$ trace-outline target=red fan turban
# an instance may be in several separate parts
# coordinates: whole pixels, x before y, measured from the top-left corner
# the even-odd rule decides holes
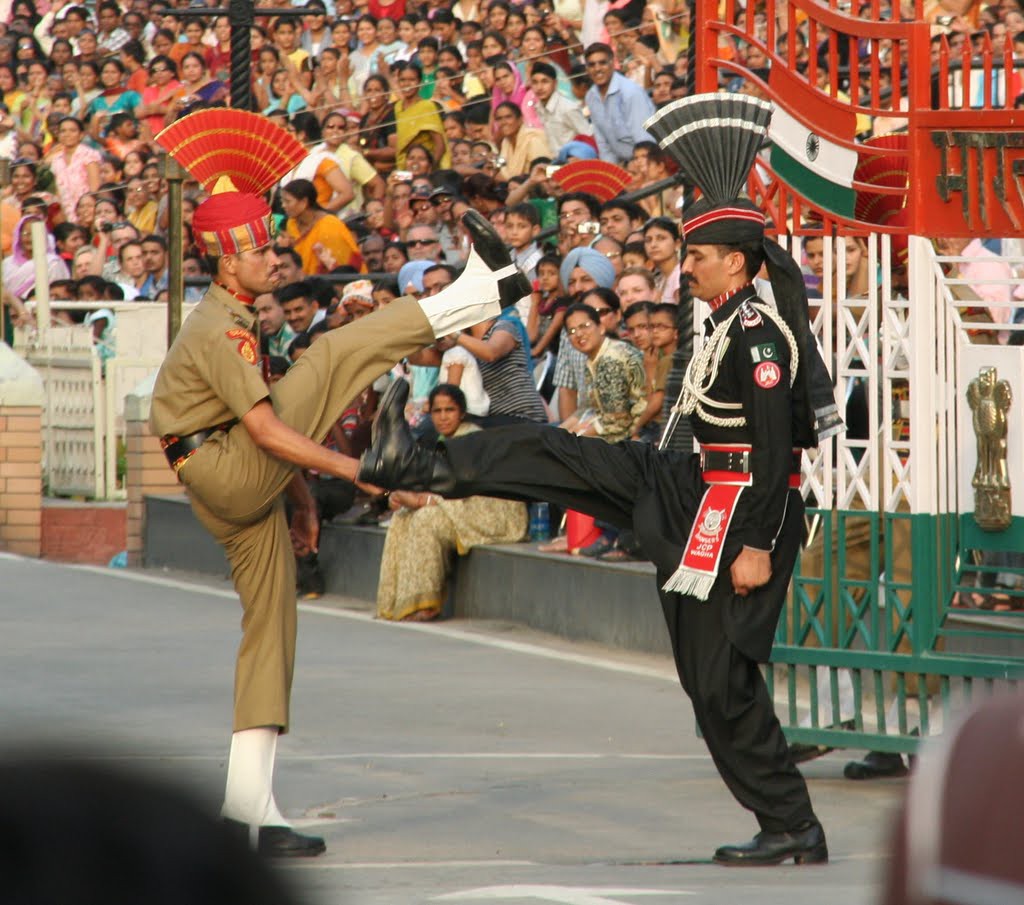
[[[214,194],[198,206],[193,216],[193,229],[196,241],[207,255],[217,256],[239,253],[261,247],[271,242],[270,207],[261,197],[244,192],[230,191]]]

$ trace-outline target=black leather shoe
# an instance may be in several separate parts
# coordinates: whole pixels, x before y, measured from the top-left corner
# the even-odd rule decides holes
[[[416,444],[404,416],[405,407],[410,385],[404,380],[395,380],[381,399],[371,433],[371,444],[361,457],[358,481],[389,489],[401,489],[432,492],[442,494],[453,490],[455,482],[446,458],[441,453],[429,451]]]
[[[379,401],[375,418],[371,426],[371,447],[377,445],[381,433],[390,434],[404,429],[408,432],[408,427],[405,417],[405,407],[407,403],[410,390],[409,381],[402,379],[395,379],[386,389]]]
[[[867,753],[861,761],[852,761],[847,763],[844,768],[844,777],[853,780],[864,780],[882,778],[902,777],[909,773],[901,755],[897,753],[892,753],[871,751]]]
[[[472,209],[463,214],[462,221],[481,260],[494,272],[513,264],[508,247],[501,239],[489,221],[480,213]],[[498,284],[501,305],[503,309],[513,306],[524,297],[531,294],[533,288],[525,275],[517,269],[514,273],[499,280]]]
[[[320,837],[303,835],[286,826],[263,826],[259,828],[257,853],[261,856],[271,858],[298,857],[314,857],[327,851],[324,839]],[[224,817],[224,823],[232,834],[247,845],[249,841],[249,825]]]
[[[824,833],[820,824],[814,823],[800,830],[774,833],[763,831],[747,843],[723,846],[716,850],[714,857],[715,862],[727,866],[764,866],[780,864],[792,858],[796,865],[828,863],[828,851]]]
[[[289,827],[279,826],[265,826],[260,828],[257,853],[264,857],[276,858],[297,857],[314,857],[326,852],[326,844],[322,837],[299,834]]]

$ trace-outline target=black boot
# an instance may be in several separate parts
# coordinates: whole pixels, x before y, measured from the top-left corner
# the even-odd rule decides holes
[[[372,444],[361,457],[358,481],[389,489],[399,489],[431,492],[441,494],[450,493],[454,488],[456,482],[443,452],[430,451],[416,444],[405,418],[404,412],[409,390],[407,381],[400,379],[391,384],[381,399],[372,430]]]
[[[261,826],[258,831],[257,852],[260,856],[270,858],[314,857],[326,851],[325,841],[321,837],[301,834],[290,827],[282,826]],[[228,818],[222,818],[229,835],[239,843],[248,846],[250,839],[250,828],[247,824]]]
[[[861,761],[852,761],[847,763],[844,768],[844,776],[849,779],[856,780],[863,780],[881,778],[901,777],[907,774],[908,770],[900,754],[872,751],[867,753]]]
[[[772,832],[762,831],[747,843],[723,846],[716,850],[714,857],[715,862],[728,866],[759,866],[776,865],[792,858],[795,864],[827,863],[828,851],[823,829],[819,823],[813,822],[799,829],[786,832]]]
[[[495,271],[514,266],[509,250],[489,221],[481,213],[471,209],[462,216],[462,221],[480,258],[490,269]],[[523,298],[531,294],[533,288],[526,276],[516,268],[513,273],[499,280],[498,285],[502,310],[515,305]]]

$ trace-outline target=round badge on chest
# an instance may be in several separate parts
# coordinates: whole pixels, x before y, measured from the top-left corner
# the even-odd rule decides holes
[[[770,389],[776,386],[779,382],[781,378],[781,368],[774,362],[766,361],[757,365],[754,370],[754,379],[756,384],[760,387],[766,389]]]

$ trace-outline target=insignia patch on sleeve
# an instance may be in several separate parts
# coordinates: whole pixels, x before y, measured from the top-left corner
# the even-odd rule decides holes
[[[738,312],[741,325],[744,329],[754,328],[763,324],[763,320],[761,315],[757,310],[752,307],[748,301],[743,301],[740,306]]]
[[[231,340],[239,340],[237,350],[242,357],[250,364],[255,364],[257,360],[257,351],[255,339],[249,331],[242,329],[233,329],[226,331],[226,336]]]
[[[770,389],[776,386],[780,382],[781,376],[781,370],[778,364],[772,361],[764,361],[754,367],[754,380],[757,385],[764,389]]]
[[[778,361],[778,355],[776,347],[774,343],[765,343],[754,346],[750,351],[754,364],[764,361]]]

